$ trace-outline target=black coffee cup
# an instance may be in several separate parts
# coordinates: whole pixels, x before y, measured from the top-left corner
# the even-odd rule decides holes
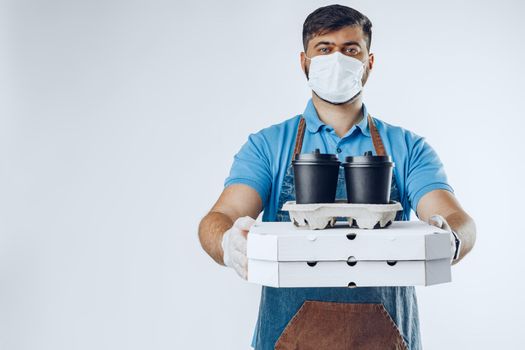
[[[294,173],[296,204],[327,203],[331,203],[335,202],[340,162],[335,154],[321,154],[318,148],[314,152],[310,153],[297,154],[292,162]]]
[[[347,196],[348,203],[377,204],[388,204],[390,200],[391,181],[394,164],[389,156],[374,156],[370,150],[362,156],[350,156],[345,158],[344,168]]]

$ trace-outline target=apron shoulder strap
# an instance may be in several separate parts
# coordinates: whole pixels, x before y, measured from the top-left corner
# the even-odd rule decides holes
[[[298,154],[301,152],[302,148],[303,141],[305,129],[305,120],[303,116],[301,116],[297,131],[295,145],[294,151],[292,156],[292,160],[295,159],[296,154]]]
[[[368,117],[367,115],[370,130],[373,144],[377,155],[382,156],[387,155],[386,150],[383,143],[380,135],[378,131],[373,118],[368,113]],[[301,152],[305,130],[305,120],[303,116],[301,116],[297,130],[295,145],[292,157],[292,161],[295,157],[295,156]]]
[[[373,144],[377,155],[379,156],[383,156],[387,155],[386,152],[384,145],[377,129],[374,121],[372,117],[368,113],[368,121],[372,139]]]

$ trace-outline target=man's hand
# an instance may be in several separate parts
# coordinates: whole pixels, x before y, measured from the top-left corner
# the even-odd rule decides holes
[[[455,232],[461,244],[459,255],[452,263],[454,265],[463,259],[472,249],[475,243],[476,237],[476,226],[473,219],[464,211],[452,192],[445,190],[434,190],[425,194],[420,200],[417,206],[417,215],[420,220],[434,225],[447,230]],[[433,215],[439,215],[441,218],[434,220],[429,220]]]
[[[450,232],[451,250],[451,263],[455,262],[454,261],[454,257],[456,253],[456,242],[454,234],[452,233],[452,229],[446,220],[440,215],[436,214],[431,216],[428,221],[429,224],[437,227],[446,231]]]
[[[243,184],[234,184],[225,188],[218,200],[207,215],[202,219],[199,225],[199,240],[204,250],[218,263],[223,265],[225,260],[223,255],[230,245],[228,244],[223,244],[223,240],[230,237],[231,233],[225,238],[226,232],[230,230],[238,219],[244,217],[257,218],[262,210],[262,201],[257,191],[251,187]],[[233,257],[230,253],[229,261],[233,261]]]
[[[223,261],[226,266],[231,267],[244,279],[247,280],[247,258],[246,254],[247,246],[247,235],[250,228],[255,222],[255,220],[247,215],[236,220],[231,228],[224,233],[221,244],[223,251]]]

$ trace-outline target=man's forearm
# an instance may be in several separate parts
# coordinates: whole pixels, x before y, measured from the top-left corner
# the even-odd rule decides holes
[[[202,248],[218,263],[224,266],[223,259],[223,251],[221,245],[223,234],[234,225],[231,218],[221,212],[212,211],[205,216],[201,221],[199,227],[199,238]]]
[[[448,216],[444,217],[454,232],[456,232],[461,242],[461,248],[459,258],[453,263],[456,263],[462,259],[466,255],[471,251],[475,243],[476,237],[476,228],[474,220],[465,212],[461,210],[462,211],[456,211]]]

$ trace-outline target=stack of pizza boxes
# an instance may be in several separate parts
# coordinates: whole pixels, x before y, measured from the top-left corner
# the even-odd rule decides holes
[[[392,221],[392,217],[375,217],[379,221],[374,225],[366,222],[363,218],[360,226],[351,217],[349,222],[332,220],[321,222],[322,228],[308,226],[308,219],[315,223],[315,218],[305,216],[298,212],[290,211],[291,222],[256,222],[248,234],[247,252],[248,260],[248,281],[272,287],[352,287],[375,286],[427,286],[451,281],[451,246],[450,233],[421,221]]]

